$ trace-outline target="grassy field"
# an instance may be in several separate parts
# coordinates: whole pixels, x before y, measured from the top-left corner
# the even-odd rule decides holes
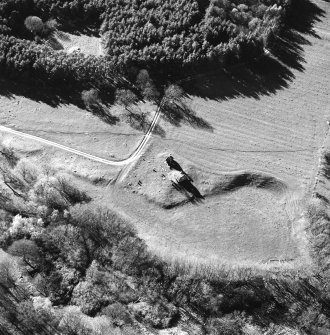
[[[73,105],[69,105],[58,101],[37,101],[24,97],[22,92],[22,95],[16,94],[10,94],[0,95],[0,109],[1,125],[9,127],[21,131],[33,134],[54,142],[71,147],[78,150],[104,158],[118,160],[127,157],[133,150],[142,137],[144,132],[133,128],[122,120],[123,111],[120,106],[113,106],[110,111],[112,122],[105,122],[100,116],[91,114],[91,112]],[[155,111],[155,107],[149,104],[142,104],[141,108],[152,116]]]
[[[163,138],[155,138],[142,160],[126,174],[123,183],[126,191],[143,195],[143,210],[131,209],[123,201],[117,200],[118,205],[133,217],[137,216],[143,221],[154,220],[153,225],[140,224],[142,233],[149,237],[149,243],[162,254],[182,257],[203,262],[212,260],[234,262],[243,264],[271,262],[277,260],[306,260],[306,247],[300,233],[299,220],[315,182],[321,148],[328,133],[327,121],[330,115],[329,78],[330,59],[329,55],[329,11],[326,2],[318,1],[317,5],[323,10],[321,22],[317,23],[314,30],[304,33],[294,30],[295,38],[299,36],[303,44],[300,51],[297,47],[295,60],[285,58],[282,53],[260,61],[258,67],[254,64],[238,67],[224,74],[198,78],[182,84],[190,94],[186,102],[186,107],[177,113],[165,111],[161,125],[167,135]],[[208,189],[220,182],[229,173],[237,176],[247,173],[265,174],[273,177],[286,187],[280,193],[243,184],[234,191],[208,195]],[[206,198],[198,203],[185,202],[186,197],[169,186],[164,158],[171,153],[186,171],[193,174],[195,185]],[[163,209],[168,205],[173,209]]]
[[[101,38],[96,36],[78,35],[57,31],[53,37],[48,40],[48,45],[52,47],[56,50],[62,50],[66,52],[71,53],[79,50],[81,52],[87,55],[99,56],[103,55],[103,50],[101,44]]]

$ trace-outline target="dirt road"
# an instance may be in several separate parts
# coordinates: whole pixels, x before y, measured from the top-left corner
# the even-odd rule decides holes
[[[29,134],[19,131],[0,125],[0,131],[8,133],[25,138],[35,141],[58,148],[65,151],[78,155],[97,162],[113,166],[124,166],[136,160],[141,154],[145,146],[149,140],[155,127],[157,124],[160,114],[161,109],[160,104],[154,116],[151,124],[147,132],[144,136],[135,150],[129,157],[122,160],[110,160],[102,158],[68,147],[55,142],[44,139],[40,137]]]

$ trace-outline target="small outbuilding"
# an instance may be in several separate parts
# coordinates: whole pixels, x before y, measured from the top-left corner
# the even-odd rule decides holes
[[[169,180],[173,183],[178,184],[184,181],[189,180],[188,176],[181,171],[175,170],[171,170],[168,174],[168,176]]]

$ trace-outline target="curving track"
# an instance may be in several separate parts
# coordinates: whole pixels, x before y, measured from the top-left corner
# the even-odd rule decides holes
[[[89,154],[83,152],[60,144],[55,142],[44,139],[40,137],[19,131],[0,125],[0,131],[8,133],[25,138],[39,142],[47,145],[52,146],[71,153],[84,157],[97,162],[113,166],[123,166],[128,164],[134,161],[139,157],[150,138],[155,127],[158,121],[161,111],[161,107],[162,103],[160,103],[154,116],[151,124],[146,134],[145,134],[135,150],[128,158],[121,160],[110,160],[102,158]]]

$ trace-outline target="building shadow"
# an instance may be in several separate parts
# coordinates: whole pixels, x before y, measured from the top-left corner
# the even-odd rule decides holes
[[[173,187],[180,192],[186,196],[189,200],[191,202],[195,203],[200,202],[205,199],[204,197],[199,191],[193,184],[193,180],[192,179],[182,168],[178,162],[174,160],[173,156],[169,156],[166,160],[166,162],[171,170],[178,171],[179,173],[178,177],[175,177],[175,179],[171,179]]]
[[[176,183],[172,182],[172,186],[179,192],[185,196],[187,197],[188,202],[195,204],[202,203],[205,198],[198,190],[190,181],[187,180],[182,182]]]

